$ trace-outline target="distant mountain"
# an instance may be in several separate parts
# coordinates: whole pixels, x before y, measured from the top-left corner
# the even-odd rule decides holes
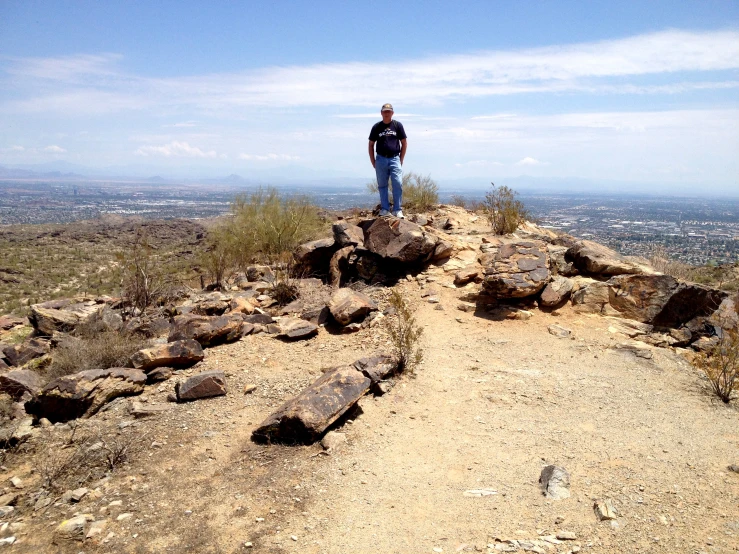
[[[72,172],[64,173],[60,171],[52,171],[42,172],[25,169],[10,168],[2,166],[0,166],[0,178],[9,179],[43,179],[58,180],[62,179],[67,180],[88,180],[86,176]]]

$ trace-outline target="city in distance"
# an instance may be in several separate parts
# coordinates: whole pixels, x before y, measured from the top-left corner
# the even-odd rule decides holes
[[[496,183],[516,189],[530,213],[541,225],[607,245],[624,254],[649,257],[656,247],[662,247],[672,259],[693,265],[733,263],[739,261],[739,197],[701,195],[683,196],[625,193],[589,189],[584,182],[575,182],[567,192],[562,182],[550,188],[531,180],[507,179]],[[268,181],[248,180],[235,175],[221,179],[206,179],[176,182],[158,178],[119,181],[87,178],[77,175],[55,174],[43,179],[29,171],[25,178],[6,178],[0,181],[0,225],[59,223],[93,219],[105,214],[162,219],[181,218],[196,219],[217,217],[228,213],[232,201],[237,194],[248,194],[261,186],[275,186],[285,195],[306,195],[318,206],[331,210],[374,207],[378,199],[366,189],[366,179],[348,179],[298,183],[289,179]],[[448,203],[461,197],[470,203],[479,202],[491,188],[490,183],[461,183],[448,181],[439,183],[440,202]]]

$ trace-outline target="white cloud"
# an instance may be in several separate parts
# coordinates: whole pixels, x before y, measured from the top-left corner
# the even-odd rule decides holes
[[[523,166],[536,166],[541,165],[544,163],[532,157],[526,157],[516,162],[515,166],[516,165]]]
[[[293,161],[301,159],[299,156],[294,156],[283,154],[276,154],[272,153],[264,155],[256,155],[243,153],[238,156],[239,159],[253,161]]]
[[[200,158],[216,158],[217,154],[215,150],[204,151],[199,148],[190,145],[186,142],[173,141],[168,144],[160,146],[141,146],[135,152],[136,155],[145,156],[181,157]]]
[[[44,148],[44,151],[53,153],[58,154],[66,153],[68,151],[67,150],[63,148],[56,145],[51,145]]]
[[[20,152],[25,150],[26,149],[22,146],[18,145],[13,145],[7,150],[14,152]]]

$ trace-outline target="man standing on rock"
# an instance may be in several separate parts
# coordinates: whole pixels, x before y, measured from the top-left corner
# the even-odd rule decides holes
[[[371,163],[375,169],[380,197],[381,205],[380,216],[390,216],[390,209],[388,191],[388,180],[392,181],[393,203],[393,216],[404,219],[401,205],[402,197],[402,167],[407,147],[407,137],[402,124],[392,118],[394,111],[391,104],[387,103],[381,107],[382,121],[376,123],[372,128],[369,138],[368,150]],[[375,143],[377,156],[375,158]]]

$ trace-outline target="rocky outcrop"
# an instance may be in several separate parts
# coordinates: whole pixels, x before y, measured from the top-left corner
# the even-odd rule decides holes
[[[609,304],[625,318],[647,323],[652,323],[657,315],[662,311],[678,287],[677,279],[667,275],[620,275],[610,279],[607,283],[609,287]]]
[[[38,339],[29,339],[20,344],[7,346],[3,349],[3,353],[8,365],[18,367],[22,366],[34,359],[42,357],[50,352],[50,346],[48,340]]]
[[[589,283],[583,284],[579,289],[572,293],[571,299],[575,311],[582,313],[606,314],[610,316],[610,310],[609,300],[610,296],[608,283],[595,281]]]
[[[560,275],[557,275],[547,284],[542,292],[540,299],[541,305],[548,307],[557,307],[565,303],[569,299],[575,284],[569,279]]]
[[[146,374],[136,369],[112,368],[106,369],[89,370],[57,378],[49,383],[31,400],[25,403],[27,412],[40,418],[44,417],[53,422],[67,421],[81,417],[88,417],[94,414],[105,404],[118,397],[140,394],[143,390],[146,383]]]
[[[655,326],[673,328],[678,328],[697,317],[704,317],[719,312],[727,305],[723,302],[729,298],[725,292],[700,285],[691,283],[680,283],[657,315],[653,318],[652,322]],[[729,317],[724,319],[724,323],[733,319]],[[734,320],[738,319],[734,310]]]
[[[385,259],[407,264],[416,264],[425,262],[431,257],[438,242],[436,238],[419,226],[404,219],[388,218],[377,218],[365,231],[365,248]]]
[[[655,273],[649,266],[627,259],[608,247],[588,240],[581,240],[567,250],[565,257],[566,261],[571,261],[578,270],[583,273],[601,275],[642,274]]]
[[[492,264],[485,268],[484,273],[483,287],[487,293],[497,298],[522,298],[535,295],[545,287],[550,277],[548,256],[545,243],[538,241],[520,241],[502,245],[498,251]]]
[[[296,262],[295,270],[297,274],[305,276],[312,275],[325,275],[331,258],[338,247],[333,238],[326,238],[313,241],[300,245],[296,250],[294,254],[294,258]]]
[[[0,393],[5,393],[11,396],[14,400],[18,401],[26,392],[32,396],[36,395],[41,389],[43,385],[43,380],[40,375],[32,371],[20,369],[16,369],[0,375]]]
[[[187,368],[192,366],[204,359],[204,354],[202,346],[196,340],[190,339],[185,339],[171,342],[140,350],[131,356],[131,363],[135,369],[139,369],[147,373],[156,368],[161,367],[169,367],[181,369]]]
[[[172,329],[169,336],[169,342],[188,339],[194,339],[204,347],[209,347],[238,340],[242,337],[245,331],[244,327],[245,319],[254,316],[243,316],[237,313],[228,315],[211,317],[186,314],[175,317],[172,324]]]
[[[199,399],[225,395],[227,392],[225,379],[225,375],[223,371],[214,370],[200,373],[189,378],[185,381],[176,385],[175,391],[178,402],[190,401]]]
[[[342,276],[347,274],[349,269],[349,256],[354,252],[356,247],[351,245],[338,249],[333,255],[329,263],[329,282],[332,287],[340,287],[343,279]]]
[[[292,444],[309,444],[317,441],[330,425],[354,405],[369,390],[372,380],[352,366],[342,366],[327,372],[297,396],[287,401],[264,421],[252,432],[252,439],[257,442],[274,442]]]
[[[334,240],[339,247],[354,246],[364,246],[364,233],[361,227],[352,224],[344,220],[333,223],[332,228]]]
[[[29,320],[38,335],[51,336],[55,331],[70,332],[81,324],[87,322],[101,307],[94,300],[77,302],[73,299],[51,301],[32,305]]]
[[[332,297],[328,306],[331,314],[338,323],[345,326],[354,321],[362,320],[369,313],[378,309],[376,303],[366,295],[360,292],[347,288],[343,288],[336,291]]]

